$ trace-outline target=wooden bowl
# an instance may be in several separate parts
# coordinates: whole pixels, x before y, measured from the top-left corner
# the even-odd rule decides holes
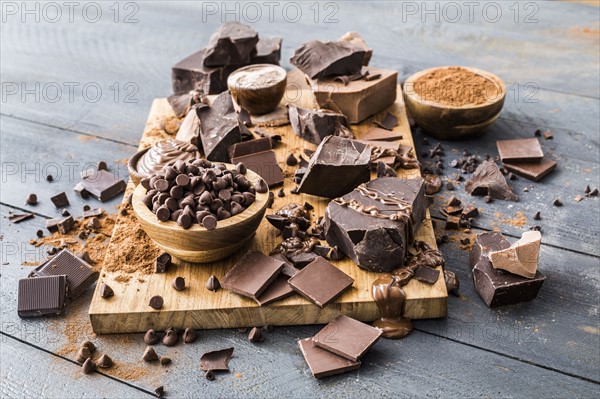
[[[277,65],[267,64],[253,64],[238,69],[231,73],[227,80],[228,89],[236,103],[247,111],[252,115],[262,115],[271,112],[276,109],[284,95],[286,90],[287,80],[287,74],[285,70]]]
[[[131,156],[128,162],[128,169],[129,175],[135,186],[139,185],[140,180],[146,176],[142,174],[137,172],[137,164],[141,157],[148,151],[150,147],[137,151],[133,156]]]
[[[404,98],[409,114],[420,127],[427,133],[439,139],[448,140],[459,140],[475,136],[484,132],[484,129],[494,123],[499,116],[506,96],[506,89],[502,80],[494,74],[479,69],[467,67],[462,68],[484,77],[493,83],[498,89],[499,93],[484,103],[477,105],[452,106],[423,99],[414,89],[415,82],[422,76],[440,69],[446,69],[451,67],[445,66],[427,69],[416,73],[407,79],[404,85]]]
[[[143,229],[148,235],[161,249],[173,256],[182,260],[194,263],[205,263],[220,260],[232,255],[247,243],[252,238],[264,216],[268,203],[268,193],[256,193],[256,201],[241,213],[224,220],[218,221],[216,230],[209,230],[197,224],[193,224],[189,229],[183,229],[175,222],[171,221],[163,222],[159,221],[154,213],[144,204],[143,199],[147,191],[142,185],[138,185],[133,193],[132,204],[135,213]],[[246,176],[253,184],[261,177],[248,169]],[[229,169],[234,168],[234,165],[226,164]]]

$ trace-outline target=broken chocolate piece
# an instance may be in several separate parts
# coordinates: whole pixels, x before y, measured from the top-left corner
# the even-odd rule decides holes
[[[165,252],[158,256],[155,261],[155,273],[165,273],[167,269],[171,264],[172,259],[171,255]]]
[[[425,193],[428,195],[433,195],[437,193],[441,190],[442,186],[442,182],[438,175],[430,174],[424,174],[423,177],[425,185]]]
[[[86,192],[102,202],[108,201],[117,195],[125,191],[126,187],[126,183],[124,181],[114,174],[105,170],[99,170],[93,174],[84,178],[81,183]]]
[[[251,63],[251,58],[256,52],[256,46],[259,40],[257,32],[252,27],[236,22],[226,22],[218,28],[216,32],[211,35],[204,59],[203,64],[206,67],[220,67],[232,65],[245,65]]]
[[[166,356],[160,356],[160,357],[159,361],[162,366],[165,366],[171,363],[172,362],[171,358],[170,358]]]
[[[299,237],[291,237],[286,239],[271,251],[270,255],[281,254],[298,269],[302,269],[317,258],[317,256],[313,251],[315,246],[321,244],[316,238],[311,237],[306,240],[303,240]]]
[[[345,194],[351,191],[360,184],[366,182],[370,179],[371,154],[371,147],[357,141],[333,136],[329,136],[323,140],[311,158],[308,169],[299,186],[299,191],[305,193],[328,198],[334,198]]]
[[[173,110],[175,114],[178,118],[183,118],[188,114],[192,107],[194,105],[202,102],[202,92],[198,90],[192,90],[190,91],[181,93],[177,93],[170,96],[167,99]]]
[[[393,130],[397,125],[398,127],[398,120],[396,116],[389,112],[386,112],[385,116],[381,119],[377,119],[373,122],[378,126],[384,129],[389,131]]]
[[[373,50],[369,48],[364,40],[358,32],[347,32],[338,39],[339,41],[344,42],[348,42],[362,48],[365,52],[362,65],[367,67],[371,58]]]
[[[505,178],[500,171],[497,165],[494,161],[483,161],[481,165],[479,165],[471,177],[465,184],[465,190],[472,195],[490,196],[492,198],[503,200],[517,201],[518,197],[512,191],[508,185]]]
[[[416,269],[414,276],[415,279],[424,283],[432,285],[437,281],[439,277],[440,271],[427,266],[421,266]]]
[[[263,342],[264,338],[261,332],[261,330],[256,327],[253,327],[249,333],[248,336],[248,340],[253,343],[259,342]]]
[[[292,128],[298,136],[314,144],[319,145],[324,138],[331,135],[351,139],[355,136],[348,127],[348,123],[346,117],[342,114],[337,113],[325,110],[311,110],[298,107],[290,104],[288,108],[289,117]]]
[[[231,148],[231,159],[251,154],[258,153],[271,150],[272,148],[271,140],[265,137],[241,142],[234,144]],[[232,161],[233,164],[238,162]]]
[[[360,361],[353,361],[337,355],[326,350],[316,346],[312,338],[307,338],[298,341],[302,353],[312,373],[315,378],[321,378],[333,375],[339,374],[358,369],[361,365]]]
[[[353,361],[358,361],[378,340],[384,331],[344,315],[340,315],[316,334],[313,338],[315,345],[328,351]]]
[[[295,66],[312,79],[340,76],[343,75],[352,75],[361,71],[366,54],[365,47],[346,40],[331,42],[325,42],[314,40],[303,44],[302,46],[295,50],[294,56],[290,59],[290,63]]]
[[[237,157],[232,159],[232,163],[242,163],[249,169],[253,171],[263,178],[269,187],[275,186],[283,183],[283,174],[277,162],[275,151],[270,150]]]
[[[534,278],[537,272],[538,262],[541,240],[541,233],[538,231],[528,231],[522,233],[522,238],[517,241],[508,248],[499,250],[490,251],[488,255],[494,269],[501,269],[526,278]]]
[[[447,270],[444,270],[444,277],[447,291],[451,294],[458,296],[460,292],[458,292],[460,284],[459,285],[459,280],[455,273]]]
[[[16,224],[34,217],[35,215],[32,213],[26,213],[24,214],[13,214],[8,217],[8,220],[12,223]],[[43,236],[43,231],[42,234]]]
[[[69,205],[69,201],[65,192],[56,195],[52,197],[51,198],[51,202],[52,201],[56,208],[62,208]],[[67,215],[62,215],[65,216],[69,216]]]
[[[256,47],[256,52],[251,58],[251,64],[270,64],[279,65],[281,56],[282,37],[263,37],[258,40]]]
[[[322,257],[318,257],[287,281],[294,290],[322,308],[333,300],[353,284],[354,279],[349,276]]]
[[[160,398],[163,396],[164,392],[164,387],[161,385],[154,389],[154,391],[157,397]]]
[[[229,348],[221,350],[213,351],[205,353],[201,356],[200,366],[202,371],[229,371],[228,364],[233,354],[234,348]]]
[[[103,298],[108,298],[114,296],[114,292],[112,288],[105,283],[104,283],[100,286],[99,290],[100,296]]]
[[[239,294],[256,300],[277,276],[283,267],[284,263],[268,256],[258,251],[249,251],[236,263],[234,267],[227,272],[221,282],[222,287],[230,290]]]

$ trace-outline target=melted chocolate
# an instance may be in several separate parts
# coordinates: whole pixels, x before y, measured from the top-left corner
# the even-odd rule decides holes
[[[172,164],[179,160],[187,161],[192,159],[200,158],[200,154],[197,147],[192,144],[173,139],[169,139],[159,142],[153,145],[139,160],[137,164],[137,169],[138,173],[148,176],[161,170],[164,166]]]
[[[383,330],[382,337],[392,339],[399,339],[404,337],[412,332],[413,326],[411,320],[403,316],[406,298],[406,294],[401,287],[400,281],[398,276],[388,274],[384,274],[372,283],[372,295],[380,311],[380,318],[373,322],[373,326]]]

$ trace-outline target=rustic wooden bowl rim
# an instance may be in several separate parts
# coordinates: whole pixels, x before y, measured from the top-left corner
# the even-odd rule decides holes
[[[175,222],[171,221],[162,222],[158,220],[155,214],[144,204],[142,200],[147,191],[141,184],[135,188],[132,198],[132,205],[136,214],[145,221],[159,228],[181,233],[182,231],[191,232],[212,232],[242,223],[249,218],[258,213],[264,208],[268,200],[269,194],[269,190],[265,193],[255,193],[256,199],[249,207],[239,214],[223,220],[218,221],[216,229],[212,230],[208,230],[195,222],[189,229],[184,229]],[[251,170],[247,170],[246,176],[251,183],[257,182],[261,177]],[[235,165],[224,163],[228,169],[235,168]]]
[[[279,65],[269,64],[251,64],[239,68],[233,71],[229,76],[227,80],[227,85],[229,89],[235,84],[232,81],[230,84],[230,78],[234,77],[236,73],[248,69],[259,67],[268,67],[272,68],[279,69],[283,72],[282,79],[276,82],[271,85],[257,86],[247,86],[239,87],[237,88],[246,91],[255,91],[269,89],[276,87],[281,84],[287,81],[287,71]]]
[[[504,82],[496,75],[490,72],[476,68],[456,65],[454,66],[442,66],[425,69],[415,73],[407,78],[404,84],[405,89],[403,90],[406,96],[415,102],[423,105],[443,110],[447,109],[452,110],[473,110],[482,109],[498,103],[504,100],[506,93],[506,88]],[[457,67],[470,71],[491,81],[499,87],[500,93],[495,101],[487,102],[477,105],[472,105],[452,106],[422,99],[420,95],[413,90],[406,90],[407,85],[414,86],[415,81],[422,76],[437,70],[452,68],[456,68]]]

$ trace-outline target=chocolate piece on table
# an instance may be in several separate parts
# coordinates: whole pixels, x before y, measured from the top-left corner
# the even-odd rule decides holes
[[[385,116],[381,119],[377,119],[373,122],[378,126],[389,131],[394,130],[392,129],[398,126],[398,120],[396,116],[389,112],[386,112]],[[395,97],[394,100],[395,102]]]
[[[515,242],[508,248],[490,251],[488,255],[494,269],[501,269],[526,278],[534,278],[537,272],[538,262],[541,240],[541,233],[538,231],[527,231],[522,233],[522,238]]]
[[[85,210],[83,213],[83,218],[94,217],[98,217],[104,214],[104,209],[102,208],[95,208],[93,209]]]
[[[322,257],[317,257],[316,259],[289,279],[288,282],[294,290],[317,305],[322,308],[332,301],[344,291],[353,285],[354,279],[349,276]]]
[[[154,263],[154,273],[164,273],[168,270],[167,269],[171,264],[171,255],[165,252],[164,252],[156,257],[156,261]]]
[[[183,277],[177,276],[172,282],[172,286],[175,290],[179,291],[183,291],[185,288],[185,280]]]
[[[288,279],[291,277],[284,274],[282,269],[280,273],[255,300],[260,306],[268,305],[269,304],[288,297],[294,294],[294,291],[288,283]]]
[[[198,338],[198,334],[196,330],[190,328],[186,328],[184,331],[183,336],[183,341],[186,345],[187,344],[195,342]]]
[[[65,192],[63,192],[51,197],[51,200],[55,206],[55,207],[60,208],[62,208],[69,205],[69,201]]]
[[[91,358],[87,358],[89,359],[86,359],[82,366],[82,372],[85,374],[89,374],[93,373],[96,369],[96,364]]]
[[[259,40],[257,32],[251,26],[242,24],[237,22],[227,22],[222,25],[211,35],[204,59],[203,65],[207,67],[219,67],[231,65],[236,65],[241,66],[251,63],[251,58],[256,52],[256,46]]]
[[[113,173],[104,170],[100,170],[93,174],[83,179],[81,183],[84,189],[92,196],[102,202],[107,201],[126,190],[126,183]]]
[[[109,355],[104,354],[100,356],[100,357],[97,361],[97,366],[101,368],[108,368],[112,367],[113,363],[112,359],[108,356]]]
[[[199,104],[202,100],[203,93],[198,90],[190,90],[190,91],[181,93],[177,93],[172,95],[167,98],[167,100],[171,106],[175,114],[178,118],[182,118],[186,116],[189,112],[194,104]]]
[[[80,182],[76,184],[73,190],[79,196],[84,199],[87,199],[89,195],[89,194],[85,189],[82,183]]]
[[[163,396],[164,392],[164,386],[161,385],[154,389],[154,391],[157,397],[161,398]]]
[[[397,177],[397,175],[396,171],[385,163],[380,161],[377,162],[376,173],[377,177]]]
[[[298,341],[302,353],[312,373],[315,378],[321,378],[334,375],[339,374],[358,369],[361,365],[360,361],[353,361],[337,355],[326,350],[316,346],[312,338],[307,338]]]
[[[93,270],[89,264],[77,257],[67,249],[63,249],[58,254],[47,260],[31,272],[28,277],[35,277],[61,275],[66,275],[68,288],[68,297],[73,298],[78,297],[98,279],[99,273]]]
[[[426,266],[420,266],[415,272],[414,277],[415,279],[424,283],[432,285],[437,281],[439,277],[440,271],[430,267]]]
[[[179,341],[179,337],[177,331],[171,328],[169,328],[165,333],[165,335],[162,340],[163,345],[168,346],[168,347],[175,346]]]
[[[469,264],[472,270],[475,266],[475,265],[483,259],[488,259],[488,255],[489,251],[496,251],[509,248],[511,244],[500,232],[490,232],[486,233],[482,233],[477,235],[474,242],[473,248],[469,255]]]
[[[414,235],[425,216],[426,208],[423,179],[419,178],[406,180],[390,177],[376,179],[360,186],[349,194],[330,202],[326,210],[324,222],[326,240],[330,246],[338,246],[341,251],[361,267],[373,271],[388,272],[402,265],[407,255],[407,250],[414,240]]]
[[[50,219],[46,220],[45,226],[49,232],[53,233],[58,231],[58,224],[61,222],[62,218],[52,218],[54,219]]]
[[[206,371],[229,371],[228,364],[233,354],[234,348],[228,348],[221,350],[213,351],[205,353],[201,356],[200,365],[201,370]]]
[[[373,326],[383,330],[382,336],[389,339],[400,339],[410,334],[413,330],[413,326],[411,320],[403,316],[405,305],[406,295],[402,287],[401,277],[396,275],[387,274],[383,274],[372,283],[371,292],[379,310],[380,318],[373,322]]]
[[[220,283],[216,276],[212,275],[211,275],[207,281],[205,287],[210,291],[215,292],[221,287],[220,284]]]
[[[26,201],[25,201],[27,205],[35,205],[39,202],[38,201],[37,195],[32,193],[27,196]]]
[[[154,348],[150,346],[148,346],[144,352],[142,356],[142,359],[147,362],[151,362],[159,360],[159,357]]]
[[[35,215],[32,213],[25,213],[23,214],[13,214],[8,217],[8,220],[12,223],[16,224],[34,217]]]
[[[272,187],[283,183],[284,177],[282,171],[277,162],[275,151],[269,150],[260,152],[252,153],[248,155],[240,156],[232,159],[232,163],[236,164],[240,162],[244,164],[249,169],[255,172],[264,179],[269,187]]]
[[[260,342],[264,341],[264,337],[262,334],[261,330],[256,327],[253,327],[249,333],[248,335],[248,339],[249,341],[254,343],[256,342]]]
[[[221,282],[222,287],[247,297],[257,300],[259,297],[275,279],[285,264],[258,251],[249,251],[236,263],[234,267],[227,272]]]
[[[256,52],[251,58],[251,64],[270,64],[279,65],[281,56],[282,37],[264,37],[259,39],[256,45]]]
[[[303,44],[302,46],[295,50],[293,57],[290,59],[290,63],[295,66],[312,79],[340,76],[341,75],[352,75],[361,71],[366,53],[365,48],[345,40],[332,42],[325,42],[314,40]]]
[[[402,133],[398,132],[391,131],[377,127],[371,127],[369,130],[362,134],[359,139],[367,141],[393,141],[402,139]]]
[[[154,345],[158,343],[159,342],[159,338],[153,329],[151,329],[147,331],[144,336],[144,343],[146,343],[148,345]]]
[[[461,215],[463,217],[468,219],[476,217],[480,214],[478,208],[470,204],[466,204],[463,209]]]
[[[345,194],[351,191],[360,184],[369,181],[370,177],[371,155],[371,147],[357,141],[334,136],[330,136],[323,140],[310,160],[308,169],[299,186],[299,191],[305,193],[328,198],[334,198]]]
[[[373,53],[372,49],[368,47],[365,41],[358,32],[347,32],[337,40],[344,42],[345,41],[362,48],[365,52],[362,64],[364,66],[368,65]]]
[[[441,190],[442,186],[442,182],[439,176],[434,174],[423,174],[423,178],[425,183],[425,193],[428,195],[432,195],[437,193]]]
[[[350,360],[358,361],[378,340],[384,331],[344,315],[340,315],[321,330],[313,337],[314,344],[321,348]]]
[[[272,149],[271,141],[268,137],[263,137],[257,139],[245,141],[232,145],[231,150],[231,159],[238,157],[270,150]]]
[[[311,89],[320,108],[334,110],[345,115],[349,124],[356,124],[388,108],[395,102],[397,93],[397,82],[398,76],[397,71],[385,69],[370,68],[371,72],[382,75],[379,79],[370,81],[361,79],[347,82],[346,84],[335,79],[319,79],[312,82]]]
[[[17,312],[19,317],[30,317],[57,314],[61,314],[63,312],[68,288],[67,283],[67,278],[66,275],[44,276],[33,278],[19,279],[18,293]]]
[[[354,135],[348,126],[347,118],[342,114],[326,110],[313,110],[297,107],[290,104],[288,108],[289,117],[292,128],[296,135],[318,146],[325,137],[332,135],[352,139]]]
[[[460,228],[460,218],[455,216],[449,215],[446,218],[446,222],[444,228],[447,230],[456,230]]]
[[[207,49],[203,49],[190,55],[173,65],[172,70],[172,88],[174,93],[185,93],[193,90],[197,90],[206,94],[217,94],[227,90],[227,77],[239,66],[229,65],[221,67],[208,67],[204,66],[204,61],[206,57]]]
[[[459,280],[455,273],[447,270],[444,270],[444,278],[447,291],[451,294],[458,296],[459,294],[458,290],[459,290],[460,285]]]
[[[200,105],[195,108],[200,122],[200,137],[204,154],[208,160],[220,162],[230,162],[229,148],[233,145],[242,141],[242,131],[247,131],[247,127],[242,124],[239,120],[233,105],[233,101],[229,92],[224,92],[215,98],[211,106],[205,105]]]
[[[105,283],[104,283],[100,286],[99,293],[102,298],[108,298],[114,296],[114,292],[112,288]]]
[[[503,200],[518,201],[518,196],[514,194],[508,185],[505,178],[500,171],[497,165],[494,161],[483,161],[477,168],[470,178],[465,184],[465,189],[469,194],[473,195],[490,196],[491,198]]]
[[[157,310],[161,309],[164,303],[164,299],[159,295],[157,295],[150,298],[149,305],[151,307],[156,310]]]
[[[507,162],[503,164],[506,169],[530,180],[537,181],[541,180],[545,176],[549,173],[556,168],[558,162],[544,158],[537,163],[521,162]]]
[[[501,159],[503,163],[518,162],[531,162],[536,163],[542,160],[543,154],[538,138],[527,138],[525,139],[499,140],[496,142],[498,151]]]

